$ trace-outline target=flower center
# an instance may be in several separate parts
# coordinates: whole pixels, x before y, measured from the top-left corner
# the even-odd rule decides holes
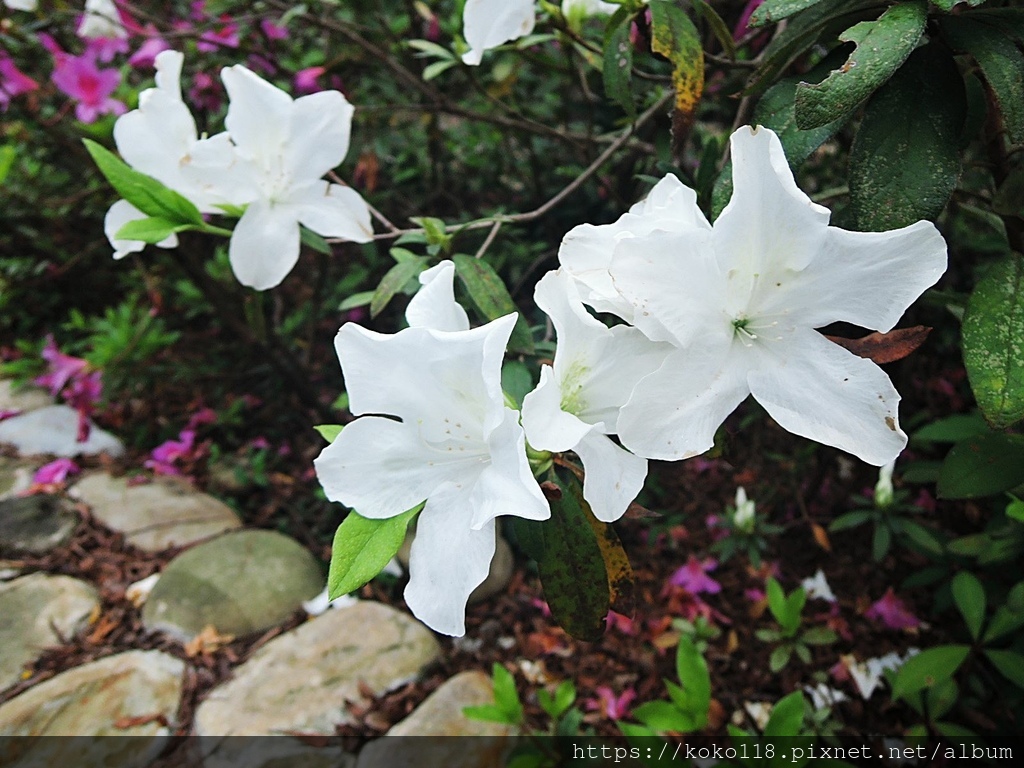
[[[753,342],[759,338],[750,328],[751,323],[751,319],[743,315],[732,320],[732,325],[734,329],[734,335],[738,337],[747,346],[751,346]]]

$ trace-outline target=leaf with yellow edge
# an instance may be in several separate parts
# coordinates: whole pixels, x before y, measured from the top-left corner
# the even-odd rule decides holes
[[[576,482],[569,486],[583,510],[597,541],[605,566],[608,581],[610,605],[616,612],[631,617],[634,612],[634,590],[633,573],[630,563],[617,534],[612,526],[598,520],[593,514],[589,505],[582,496],[582,490]]]
[[[673,65],[673,81],[676,93],[675,110],[673,117],[673,142],[677,150],[681,145],[693,122],[704,89],[704,57],[698,30],[686,13],[671,0],[651,0],[650,7],[652,18],[652,51],[666,57]]]

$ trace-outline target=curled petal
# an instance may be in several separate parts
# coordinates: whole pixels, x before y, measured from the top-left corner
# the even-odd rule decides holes
[[[296,219],[309,229],[325,237],[339,237],[350,241],[363,243],[372,240],[373,231],[368,207],[360,195],[352,188],[323,181],[316,181],[291,190],[287,202],[293,208]]]
[[[583,464],[585,472],[583,490],[584,497],[590,505],[595,517],[604,522],[612,522],[620,518],[643,487],[647,472],[647,460],[631,453],[617,445],[608,437],[592,430],[574,447]]]
[[[528,35],[533,29],[535,22],[534,0],[466,0],[463,12],[464,36],[471,50],[462,56],[465,64],[476,65],[480,63],[484,51],[494,48],[508,41]]]
[[[445,331],[463,331],[469,329],[469,320],[464,308],[455,301],[454,292],[455,266],[450,260],[445,260],[419,274],[419,280],[422,286],[409,302],[406,312],[406,319],[411,327],[421,327]]]
[[[779,425],[791,432],[848,452],[873,465],[881,466],[895,459],[907,443],[907,437],[898,425],[897,406],[900,398],[887,375],[871,361],[856,356],[812,330],[798,329],[790,342],[757,350],[761,364],[751,371],[748,378],[753,395]]]

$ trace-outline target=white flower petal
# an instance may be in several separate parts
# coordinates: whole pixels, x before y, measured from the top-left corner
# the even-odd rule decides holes
[[[85,12],[76,32],[79,37],[84,38],[119,39],[129,37],[121,19],[116,6],[113,0],[86,0],[84,8]]]
[[[503,421],[488,435],[488,446],[491,458],[490,464],[480,474],[470,496],[473,513],[470,525],[474,528],[480,528],[499,516],[510,515],[533,520],[543,520],[550,517],[550,507],[532,473],[525,451],[525,437],[516,411],[505,407]]]
[[[113,258],[120,259],[132,252],[141,252],[147,244],[142,241],[115,239],[116,233],[128,222],[147,218],[147,216],[125,200],[119,200],[113,204],[107,212],[104,219],[104,231],[114,250]],[[173,234],[156,244],[160,248],[175,248],[178,244],[177,236]]]
[[[366,416],[357,419],[346,426],[331,445],[325,447],[314,463],[317,475],[328,499],[342,503],[370,519],[391,518],[419,504],[446,482],[464,481],[468,472],[479,472],[469,461],[444,461],[422,441],[415,426],[375,416]]]
[[[419,274],[419,280],[422,286],[409,302],[406,312],[406,319],[411,327],[422,327],[445,331],[463,331],[469,329],[469,320],[465,309],[455,301],[454,292],[455,267],[452,261],[445,260]]]
[[[415,616],[435,631],[452,636],[465,635],[465,612],[468,599],[473,590],[486,579],[496,547],[496,526],[492,520],[476,530],[468,525],[474,511],[467,495],[451,486],[447,486],[430,498],[418,518],[416,534],[411,547],[409,562],[410,579],[404,593],[407,604]]]
[[[873,465],[880,466],[894,459],[906,445],[907,437],[898,425],[897,406],[900,398],[887,375],[870,360],[856,356],[812,330],[801,328],[783,342],[754,347],[760,361],[747,377],[753,395],[779,425],[791,432],[848,452]]]
[[[541,450],[560,452],[573,449],[585,435],[592,430],[593,426],[580,420],[577,416],[562,410],[561,404],[563,395],[551,367],[545,364],[541,369],[539,382],[536,388],[524,397],[522,409],[522,421],[527,439],[532,447]]]
[[[286,208],[275,206],[263,199],[258,199],[250,204],[236,226],[230,240],[229,249],[229,258],[234,274],[241,284],[259,290],[265,290],[279,285],[297,263],[300,247],[300,238],[298,224],[291,211]]]
[[[261,175],[253,163],[240,156],[227,131],[194,142],[180,163],[181,186],[176,188],[187,196],[204,212],[221,212],[219,205],[245,206],[260,197]]]
[[[886,332],[892,329],[912,302],[937,281],[946,269],[947,262],[945,242],[932,222],[920,221],[902,229],[876,233],[853,232],[831,227],[821,250],[804,270],[795,274],[787,291],[778,297],[778,303],[784,304],[801,324],[813,328],[819,328],[840,320],[866,328]],[[768,312],[776,309],[767,303],[765,307]]]
[[[465,64],[476,65],[480,63],[483,52],[496,47],[508,41],[522,37],[532,32],[535,22],[534,0],[466,0],[463,12],[463,34],[471,50],[462,56]]]
[[[349,150],[350,128],[354,108],[339,91],[329,90],[308,95],[295,100],[291,107],[288,139],[284,147],[285,158],[284,171],[294,178],[301,179],[319,178],[340,164]]]
[[[288,205],[293,206],[296,219],[309,229],[325,237],[339,237],[350,241],[363,243],[372,240],[373,233],[369,210],[365,202],[357,192],[349,187],[317,180],[291,189],[286,200]]]
[[[660,369],[641,380],[637,385],[630,400],[619,413],[618,434],[624,446],[637,455],[651,459],[677,460],[700,454],[712,447],[716,431],[725,419],[750,392],[746,379],[743,349],[732,345],[700,344],[671,354]]]
[[[812,202],[796,185],[778,137],[769,129],[742,127],[731,136],[734,190],[732,197],[714,225],[714,241],[717,259],[723,274],[729,274],[735,285],[733,291],[745,301],[760,280],[781,271],[802,269],[810,262],[825,240],[830,213],[827,209]]]
[[[221,77],[229,97],[229,104],[225,121],[225,126],[235,144],[245,153],[252,157],[269,161],[273,159],[278,167],[272,170],[280,170],[281,156],[290,130],[293,101],[288,94],[258,76],[242,65],[236,65],[222,69]]]
[[[631,453],[617,445],[608,437],[595,431],[588,434],[574,447],[582,462],[585,469],[583,493],[596,518],[604,522],[612,522],[620,518],[643,487],[647,472],[647,460]]]

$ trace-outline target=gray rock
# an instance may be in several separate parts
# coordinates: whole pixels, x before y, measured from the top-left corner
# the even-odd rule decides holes
[[[5,689],[20,681],[23,668],[37,658],[45,648],[58,644],[71,636],[84,625],[98,604],[97,592],[91,585],[68,576],[37,573],[0,584],[0,689]]]
[[[22,455],[49,454],[65,457],[106,452],[113,456],[120,456],[125,451],[122,443],[112,434],[92,425],[86,442],[77,442],[78,426],[78,412],[67,405],[50,405],[0,421],[0,443],[12,444]]]
[[[251,530],[226,534],[182,552],[170,562],[153,589],[143,608],[142,619],[146,628],[164,631],[181,640],[188,640],[211,624],[219,634],[240,636],[267,629],[285,620],[322,589],[324,578],[318,563],[308,551],[297,542],[279,533],[269,531]]]
[[[468,598],[468,604],[480,602],[503,591],[509,583],[514,572],[515,565],[513,553],[509,543],[497,532],[495,553],[492,559],[488,575],[483,582],[475,588]],[[396,554],[396,558],[402,566],[408,573],[409,559],[412,542],[415,536],[415,522],[409,528],[401,546]]]
[[[0,411],[15,411],[26,412],[53,404],[53,398],[42,388],[32,386],[16,387],[9,379],[0,379]]]
[[[272,738],[253,739],[228,737],[223,738],[209,737],[196,741],[203,751],[202,768],[280,768],[351,768],[355,763],[355,756],[345,752],[337,739],[323,746],[313,746],[283,735]]]
[[[197,491],[184,483],[166,478],[142,485],[129,486],[126,478],[116,478],[104,473],[86,475],[70,489],[69,494],[89,505],[95,518],[112,529],[124,532],[129,543],[147,551],[158,551],[169,547],[191,544],[241,526],[239,518],[230,507],[209,495]]]
[[[360,683],[378,694],[417,676],[424,666],[438,657],[439,647],[433,633],[403,613],[378,603],[361,601],[349,607],[332,610],[267,643],[235,671],[235,678],[214,689],[197,710],[193,728],[198,736],[271,735],[289,732],[334,735],[336,724],[351,721],[345,706],[345,700],[360,700]]]
[[[31,487],[33,474],[37,465],[18,460],[0,456],[0,500],[10,498]]]
[[[133,650],[98,660],[70,670],[25,691],[0,707],[0,736],[151,736],[169,733],[168,724],[173,724],[179,704],[184,663],[159,651]],[[129,739],[44,739],[34,744],[28,740],[16,740],[15,750],[21,741],[29,741],[27,747],[57,750],[49,765],[123,765],[121,762],[95,762],[79,752],[93,745],[96,749],[127,750]]]
[[[461,713],[464,707],[494,703],[492,683],[488,676],[478,671],[467,671],[453,677],[436,690],[407,717],[390,729],[384,737],[366,745],[360,754],[356,768],[411,768],[426,765],[442,765],[448,768],[475,768],[479,766],[504,765],[503,755],[513,746],[515,731],[511,726],[468,719]],[[425,736],[434,737],[467,736],[478,737],[470,739],[395,739],[408,736]]]
[[[70,538],[78,522],[78,516],[65,499],[47,494],[37,494],[0,500],[0,553],[26,551],[37,555],[67,542]]]

